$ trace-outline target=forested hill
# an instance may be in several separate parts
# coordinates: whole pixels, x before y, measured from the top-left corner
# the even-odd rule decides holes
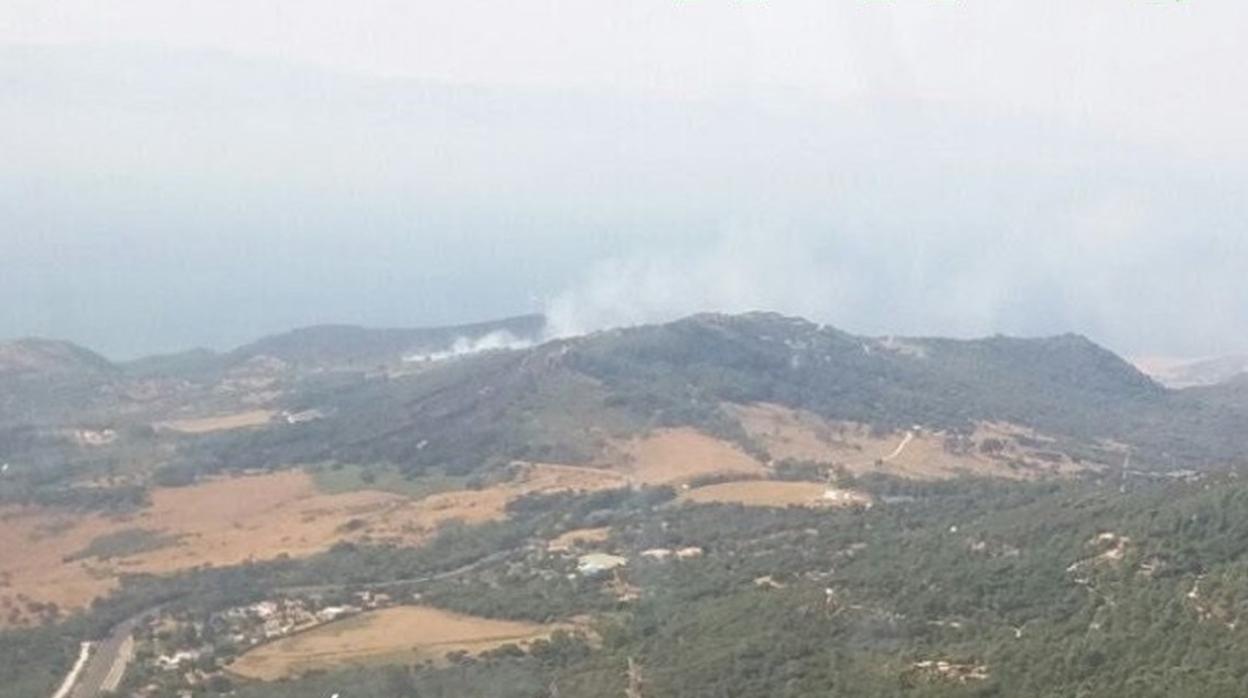
[[[1030,339],[998,337],[974,340],[860,337],[806,321],[769,314],[738,316],[701,315],[667,325],[611,332],[570,344],[567,360],[581,371],[611,385],[616,392],[652,402],[656,410],[695,410],[719,400],[742,402],[764,401],[804,408],[828,417],[902,428],[914,424],[951,429],[966,429],[972,421],[1009,421],[1084,442],[1112,440],[1135,447],[1142,462],[1204,466],[1236,459],[1244,449],[1248,416],[1234,405],[1193,398],[1163,388],[1118,356],[1080,335]]]
[[[26,338],[0,344],[0,376],[8,377],[19,376],[62,376],[74,374],[89,375],[109,373],[117,370],[107,359],[85,348],[69,342],[34,338]]]
[[[142,609],[168,606],[170,619],[195,632],[150,633],[128,680],[133,688],[164,681],[153,695],[176,695],[190,674],[156,667],[154,648],[205,651],[195,665],[218,676],[214,694],[258,698],[345,694],[371,698],[447,695],[592,697],[623,693],[624,668],[637,661],[647,696],[1102,696],[1243,695],[1247,490],[1242,468],[1248,429],[1242,384],[1176,391],[1158,385],[1111,352],[1084,337],[952,339],[864,337],[789,316],[706,315],[523,346],[481,341],[464,351],[353,364],[352,330],[313,330],[259,343],[266,347],[225,371],[206,367],[219,357],[196,352],[129,367],[69,372],[94,378],[62,391],[53,371],[22,373],[24,390],[58,407],[59,426],[0,427],[0,503],[47,519],[8,520],[16,549],[54,551],[10,572],[10,617],[45,625],[0,632],[0,696],[50,695],[88,640]],[[213,629],[249,604],[339,584],[323,601],[348,602],[347,590],[367,584],[445,611],[492,619],[543,623],[591,617],[594,634],[448,659],[449,663],[344,669],[332,664],[287,681],[254,681],[224,670],[245,648]],[[116,574],[119,586],[72,615],[35,597],[99,575]],[[581,555],[593,551],[627,560],[617,576],[580,574]],[[217,540],[245,549],[255,538],[266,545],[245,559]],[[65,522],[92,521],[114,529],[78,540],[90,528]],[[33,403],[0,393],[24,418]],[[300,336],[328,337],[326,346],[297,347]],[[286,551],[286,542],[310,537],[323,543]],[[110,422],[83,423],[92,410],[109,415]],[[174,563],[143,574],[141,562]],[[208,514],[184,523],[184,508]]]
[[[578,368],[623,390],[658,394],[662,388],[674,388],[693,401],[709,398],[742,402],[766,401],[805,408],[827,416],[900,426],[916,424],[948,428],[964,427],[971,420],[1009,420],[1059,432],[1091,437],[1112,435],[1117,418],[1167,404],[1168,392],[1113,353],[1076,334],[1036,339],[997,337],[979,340],[867,338],[792,318],[763,314],[738,316],[703,315],[667,325],[608,333],[573,344],[570,359]],[[1070,419],[1072,413],[1097,411],[1096,425],[1084,430],[1084,417]]]
[[[1058,450],[1080,457],[1119,464],[1128,448],[1136,468],[1219,468],[1240,460],[1248,435],[1248,414],[1237,405],[1167,390],[1106,349],[1076,334],[1034,339],[995,337],[977,340],[869,338],[779,314],[755,313],[743,315],[699,315],[670,323],[607,331],[516,351],[490,352],[434,363],[416,374],[304,383],[285,398],[290,409],[317,409],[331,417],[293,433],[249,435],[243,442],[226,443],[221,459],[262,465],[325,459],[395,463],[412,472],[440,466],[463,471],[512,458],[584,463],[600,445],[591,436],[597,432],[620,435],[657,427],[691,426],[742,443],[742,428],[726,405],[768,403],[806,411],[825,419],[866,424],[885,431],[921,427],[955,434],[966,433],[982,422],[1007,422],[1031,428],[1052,438]]]
[[[1028,339],[999,336],[974,340],[866,337],[776,313],[703,314],[668,323],[619,329],[539,344],[546,322],[538,315],[449,328],[377,330],[346,326],[315,326],[265,338],[225,354],[198,351],[116,366],[86,350],[53,343],[6,344],[5,364],[22,369],[0,374],[8,387],[0,405],[0,425],[150,424],[174,414],[208,415],[258,409],[320,415],[315,424],[214,435],[187,445],[186,461],[197,469],[235,464],[268,467],[326,460],[393,463],[412,474],[434,468],[464,472],[515,459],[586,463],[601,451],[604,439],[628,437],[658,427],[690,427],[752,448],[732,405],[772,404],[808,413],[830,422],[864,424],[884,433],[918,427],[949,434],[967,434],[983,423],[1009,423],[1043,434],[1050,450],[1101,464],[1133,463],[1144,470],[1217,469],[1240,462],[1248,451],[1248,407],[1235,386],[1175,391],[1163,387],[1108,350],[1077,334]]]
[[[268,336],[224,353],[202,348],[174,354],[150,356],[118,363],[70,342],[31,338],[0,344],[0,426],[24,425],[55,426],[78,422],[114,422],[182,411],[224,411],[236,406],[219,397],[236,391],[241,381],[256,385],[278,382],[283,389],[301,381],[308,373],[328,371],[351,372],[375,370],[489,349],[501,349],[532,345],[541,339],[547,322],[542,315],[526,315],[485,322],[451,326],[411,328],[371,328],[349,325],[319,325]],[[254,404],[257,396],[235,395]]]
[[[1220,383],[1212,385],[1187,388],[1181,391],[1184,396],[1198,403],[1212,404],[1239,410],[1248,410],[1248,374],[1239,374]]]
[[[16,421],[40,421],[50,414],[73,410],[101,394],[110,383],[118,379],[120,371],[104,357],[70,342],[32,338],[0,343],[0,426]]]

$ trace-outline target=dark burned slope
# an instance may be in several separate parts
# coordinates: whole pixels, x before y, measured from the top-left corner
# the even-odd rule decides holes
[[[222,462],[269,465],[302,460],[392,461],[414,472],[438,466],[464,472],[510,458],[549,459],[576,462],[590,458],[605,436],[656,426],[690,425],[732,437],[740,434],[720,403],[765,401],[809,410],[827,417],[899,429],[914,424],[952,430],[969,429],[976,420],[1010,420],[1065,439],[1067,447],[1076,450],[1108,438],[1132,445],[1139,467],[1213,467],[1239,458],[1248,421],[1235,406],[1196,400],[1157,385],[1120,358],[1082,337],[1071,335],[1038,339],[991,338],[971,341],[936,339],[878,340],[768,313],[738,316],[702,315],[667,324],[610,331],[515,352],[493,353],[447,362],[420,375],[305,384],[290,407],[317,408],[331,416],[319,422],[273,432],[223,437],[211,449]]]

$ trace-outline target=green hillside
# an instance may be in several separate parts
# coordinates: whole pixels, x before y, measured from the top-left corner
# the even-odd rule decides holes
[[[1201,399],[1161,387],[1111,352],[1082,337],[884,340],[857,336],[797,319],[768,314],[737,316],[702,315],[663,325],[616,330],[517,351],[491,353],[440,362],[414,375],[307,379],[286,400],[291,409],[318,409],[331,417],[294,429],[227,436],[205,446],[199,457],[222,464],[243,462],[265,467],[310,460],[393,463],[414,473],[432,467],[464,472],[509,459],[552,459],[562,462],[585,462],[605,436],[632,433],[658,426],[692,426],[742,443],[745,435],[722,403],[768,402],[806,410],[830,419],[864,423],[886,430],[920,426],[957,433],[971,430],[977,421],[1004,421],[1026,426],[1059,439],[1059,447],[1073,455],[1118,462],[1122,449],[1107,445],[1111,440],[1131,447],[1135,467],[1220,469],[1242,460],[1248,435],[1248,414],[1240,405]]]

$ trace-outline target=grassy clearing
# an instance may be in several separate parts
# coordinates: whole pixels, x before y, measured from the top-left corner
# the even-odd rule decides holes
[[[600,464],[627,476],[635,482],[651,485],[674,485],[690,483],[709,476],[740,477],[762,477],[768,474],[766,467],[734,444],[690,428],[657,429],[646,435],[615,443],[616,451],[604,455],[600,460]]]
[[[64,513],[50,508],[0,509],[0,578],[8,581],[0,587],[0,605],[19,602],[22,596],[41,603],[53,603],[68,611],[80,609],[113,590],[123,574],[165,574],[203,565],[223,566],[276,557],[284,553],[296,558],[322,552],[343,538],[342,524],[358,517],[375,523],[407,499],[390,493],[365,491],[336,495],[319,494],[310,476],[295,470],[262,475],[205,480],[188,487],[152,489],[150,503],[127,518],[94,514],[77,516],[72,527],[63,528]],[[422,518],[416,512],[407,517],[433,530],[442,512],[430,512]],[[419,542],[426,534],[421,530],[402,539]]]
[[[824,484],[804,482],[756,480],[719,483],[694,489],[681,494],[678,501],[702,504],[711,503],[741,504],[745,506],[782,508],[792,506],[798,506],[815,508],[828,507],[857,506],[868,504],[871,498],[863,494],[847,490],[834,490],[839,495],[831,499],[824,495],[830,491]]]
[[[455,476],[432,474],[411,478],[407,477],[396,469],[388,466],[371,466],[353,465],[327,466],[308,467],[318,490],[326,494],[340,494],[370,490],[387,492],[415,499],[421,499],[437,494],[466,488],[471,477],[466,476]]]
[[[428,607],[397,607],[363,614],[257,647],[236,660],[228,669],[238,675],[259,680],[275,680],[294,677],[312,671],[395,663],[444,662],[447,654],[462,653],[473,655],[508,644],[524,647],[536,639],[548,638],[554,631],[571,629],[569,625],[551,624],[546,625],[474,617]]]
[[[265,426],[271,423],[276,414],[274,410],[253,410],[244,412],[206,417],[166,421],[156,424],[157,428],[162,428],[187,434],[201,434]]]

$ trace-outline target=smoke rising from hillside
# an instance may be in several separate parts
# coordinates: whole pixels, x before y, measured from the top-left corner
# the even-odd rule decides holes
[[[1124,353],[1201,355],[1248,348],[1248,297],[1242,290],[1248,145],[1239,122],[1248,99],[1239,33],[1248,5],[1229,3],[1089,3],[1065,0],[1005,9],[992,3],[624,2],[605,9],[567,0],[539,0],[547,12],[486,2],[407,4],[399,21],[391,2],[352,16],[358,36],[329,21],[294,27],[251,2],[199,2],[183,27],[165,19],[168,3],[138,0],[121,9],[75,0],[73,13],[56,3],[26,3],[0,31],[0,245],[5,258],[0,307],[0,338],[34,335],[74,339],[115,358],[201,346],[225,348],[301,325],[432,326],[546,310],[557,334],[666,319],[697,311],[777,310],[871,334],[1084,333]],[[343,11],[340,3],[299,5],[325,19]],[[482,33],[481,16],[507,31]]]
[[[980,337],[989,334],[1043,335],[1077,331],[1128,355],[1158,347],[1181,354],[1234,352],[1248,299],[1225,291],[1236,286],[1248,242],[1228,228],[1228,221],[1248,213],[1229,191],[1189,189],[1187,202],[1175,203],[1164,180],[1141,180],[1105,186],[1043,186],[1031,179],[1011,199],[993,198],[991,183],[964,178],[959,185],[984,194],[961,201],[957,218],[924,220],[927,211],[941,210],[918,197],[905,204],[889,190],[863,195],[825,220],[780,233],[765,225],[733,229],[700,246],[657,246],[596,262],[546,305],[552,335],[561,336],[673,319],[698,312],[778,311],[862,333]],[[944,194],[926,181],[918,189],[939,200]],[[1162,327],[1183,328],[1183,333],[1158,334]]]
[[[535,344],[535,340],[520,338],[505,330],[501,330],[476,338],[462,336],[456,339],[448,349],[422,354],[415,354],[406,356],[402,359],[407,362],[414,362],[437,361],[489,351],[512,350],[529,348]]]
[[[554,298],[546,310],[552,336],[576,335],[608,328],[665,321],[700,312],[738,312],[774,309],[809,317],[826,316],[828,309],[844,303],[849,292],[844,271],[822,265],[808,254],[808,247],[802,241],[781,236],[737,231],[724,236],[703,252],[656,254],[610,259],[594,264],[578,284]]]

